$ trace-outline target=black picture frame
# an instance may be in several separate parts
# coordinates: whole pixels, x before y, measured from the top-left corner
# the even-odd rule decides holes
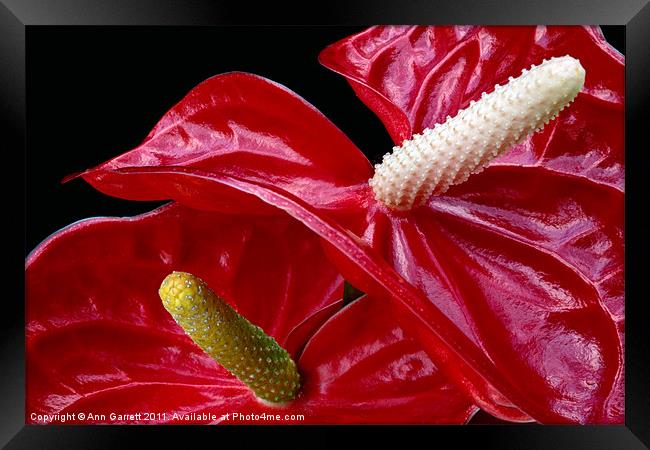
[[[203,439],[207,442],[240,441],[252,431],[263,433],[266,441],[286,442],[298,434],[314,443],[314,447],[347,440],[350,433],[363,433],[366,439],[404,441],[400,434],[409,433],[409,441],[435,444],[452,439],[457,447],[544,449],[640,449],[650,447],[650,357],[648,329],[644,322],[648,316],[642,281],[642,255],[647,246],[648,221],[639,205],[648,189],[646,179],[640,172],[644,169],[642,137],[646,120],[650,81],[650,53],[647,49],[650,8],[646,0],[612,2],[603,0],[501,1],[497,5],[461,0],[446,3],[421,1],[404,2],[374,1],[323,2],[321,6],[299,9],[268,4],[262,7],[244,2],[179,1],[175,2],[115,0],[111,2],[72,0],[3,0],[0,4],[0,52],[3,62],[0,71],[3,106],[5,175],[2,179],[6,234],[6,260],[10,262],[4,272],[11,288],[0,318],[2,377],[0,392],[4,407],[0,427],[0,443],[11,449],[36,448],[132,448],[143,438],[150,444],[157,441],[165,448],[174,445],[187,445],[191,439]],[[328,24],[367,25],[376,23],[479,24],[608,24],[625,26],[626,68],[626,241],[635,243],[626,247],[626,425],[612,426],[485,425],[465,427],[246,427],[242,427],[80,426],[26,426],[24,422],[24,287],[23,281],[24,241],[10,236],[25,236],[25,207],[24,196],[16,195],[17,186],[25,186],[24,153],[27,123],[26,98],[26,37],[30,28],[52,25],[125,25],[186,26],[299,24],[316,25]]]

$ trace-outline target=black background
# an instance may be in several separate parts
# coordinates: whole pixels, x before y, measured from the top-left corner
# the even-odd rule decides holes
[[[234,70],[252,72],[283,84],[313,104],[349,136],[356,145],[373,161],[393,146],[381,122],[356,97],[344,78],[321,66],[317,60],[318,53],[329,44],[365,28],[363,27],[146,27],[54,27],[40,26],[27,29],[27,124],[26,181],[26,254],[53,232],[74,221],[93,216],[126,216],[148,211],[165,202],[133,202],[109,197],[98,192],[80,179],[61,185],[62,178],[72,173],[84,170],[137,146],[164,113],[197,84],[210,76]],[[609,42],[624,54],[624,26],[607,26],[602,28]]]

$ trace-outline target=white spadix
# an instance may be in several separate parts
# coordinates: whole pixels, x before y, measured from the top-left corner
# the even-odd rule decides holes
[[[471,174],[480,172],[496,157],[541,129],[575,98],[584,84],[585,71],[578,60],[567,55],[543,61],[538,67],[534,65],[528,70],[524,69],[519,77],[513,78],[504,86],[496,85],[493,93],[483,93],[481,99],[475,102],[452,118],[448,116],[444,124],[436,124],[432,130],[428,128],[393,149],[392,153],[384,155],[383,162],[375,166],[375,174],[369,182],[377,199],[392,209],[407,210],[423,204],[433,195],[442,194],[452,185],[464,182]]]

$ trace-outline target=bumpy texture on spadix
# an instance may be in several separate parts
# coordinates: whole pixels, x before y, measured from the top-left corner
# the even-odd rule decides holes
[[[528,137],[532,133],[540,130],[574,99],[582,88],[585,78],[585,71],[578,60],[568,56],[545,60],[538,66],[533,65],[530,70],[524,69],[518,78],[510,77],[506,86],[495,85],[495,90],[489,94],[484,92],[478,102],[471,101],[470,106],[432,129],[427,128],[393,149],[393,153],[384,155],[383,162],[375,166],[375,174],[369,182],[375,194],[375,198],[393,209],[407,210],[425,203],[431,195],[442,194],[452,185],[462,183],[472,174],[482,171],[491,160]]]
[[[159,290],[159,294],[166,309],[196,344],[250,388],[257,397],[267,401],[280,403],[294,399],[300,387],[300,377],[295,363],[289,354],[271,337],[260,328],[252,324],[221,299],[201,280],[192,274],[181,272],[174,272],[165,278]]]

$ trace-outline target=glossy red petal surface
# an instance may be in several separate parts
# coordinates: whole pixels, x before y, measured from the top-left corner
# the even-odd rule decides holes
[[[388,225],[392,239],[384,245],[385,256],[403,276],[417,287],[479,347],[486,353],[499,369],[504,377],[526,388],[531,397],[545,400],[547,409],[576,422],[600,423],[620,420],[622,411],[609,403],[617,397],[616,384],[622,374],[622,352],[615,323],[599,297],[597,287],[593,281],[586,279],[572,263],[574,250],[584,261],[587,250],[572,245],[572,231],[577,244],[582,237],[567,224],[560,224],[560,213],[557,227],[565,226],[566,240],[561,251],[551,252],[535,241],[468,218],[464,220],[455,215],[422,209],[407,220],[393,219]],[[510,413],[489,402],[481,405],[494,414],[511,418]],[[610,262],[609,255],[591,254],[595,272],[598,264]],[[385,239],[387,235],[380,233],[375,239]],[[610,276],[608,269],[603,267],[604,276]]]
[[[622,218],[623,186],[622,111],[622,57],[608,47],[597,28],[568,27],[376,27],[329,47],[321,56],[322,62],[347,76],[360,97],[383,119],[396,142],[451,115],[482,93],[543,58],[568,53],[580,59],[588,74],[586,86],[575,102],[552,125],[496,161],[486,171],[434,201],[418,213],[397,216],[375,207],[363,183],[368,173],[324,193],[325,198],[243,170],[228,172],[227,168],[190,171],[162,169],[122,171],[106,166],[91,173],[96,185],[111,185],[128,192],[155,180],[155,193],[163,198],[174,198],[203,209],[230,209],[229,200],[241,201],[235,210],[261,211],[259,198],[296,216],[334,246],[327,249],[347,278],[368,292],[393,295],[406,305],[397,316],[405,324],[412,315],[421,320],[416,332],[444,372],[475,397],[477,402],[496,415],[513,420],[526,420],[529,415],[542,422],[622,422],[622,357],[623,323]],[[377,253],[358,250],[361,243],[322,217],[322,211],[355,210],[368,215],[366,225],[345,216],[343,223],[363,235],[420,291],[412,291],[385,266]],[[305,200],[300,207],[280,199],[272,184]],[[604,212],[593,207],[593,198],[604,193],[612,208]],[[548,187],[556,184],[571,187],[576,196]],[[118,167],[160,165],[134,160]],[[548,327],[530,325],[536,313]],[[559,349],[541,357],[543,345]],[[235,194],[221,184],[226,184],[250,195]],[[203,167],[182,161],[178,165],[199,169]],[[566,219],[573,213],[578,214],[575,224]],[[479,186],[484,192],[472,191],[471,186]],[[510,329],[524,329],[515,336]]]
[[[272,187],[183,169],[133,169],[123,175],[139,170],[157,170],[160,177],[169,176],[170,185],[202,185],[195,191],[209,201],[212,183],[225,183],[255,195],[295,216],[335,246],[339,256],[330,254],[346,278],[368,292],[380,295],[387,293],[405,302],[411,313],[421,319],[420,337],[431,353],[445,361],[445,374],[461,381],[481,406],[498,416],[514,420],[527,420],[527,414],[542,422],[617,422],[621,420],[622,350],[614,321],[598,294],[598,285],[581,273],[576,261],[589,256],[594,264],[590,268],[608,279],[617,270],[604,264],[613,257],[608,251],[571,246],[573,234],[575,243],[589,234],[585,217],[593,216],[594,198],[581,198],[565,186],[556,187],[564,195],[566,208],[547,215],[557,221],[535,231],[553,232],[552,224],[566,239],[562,250],[529,242],[507,229],[483,227],[469,219],[460,220],[458,212],[441,196],[439,211],[432,207],[399,217],[388,214],[380,207],[369,220],[375,233],[366,237],[402,275],[420,289],[405,296],[402,284],[373,252],[366,254],[360,241],[306,205]],[[527,182],[544,188],[545,182],[525,176],[515,191],[522,197]],[[582,211],[584,227],[575,229],[575,213]],[[445,342],[430,342],[432,330]],[[613,253],[619,251],[620,242],[609,243]],[[412,320],[405,312],[400,320]],[[517,197],[511,194],[506,196],[515,202]],[[546,208],[556,206],[551,199]]]
[[[407,214],[393,214],[380,207],[370,206],[365,235],[404,277],[418,287],[477,345],[481,346],[510,378],[530,385],[531,393],[547,400],[547,408],[574,422],[622,422],[623,418],[623,197],[624,181],[623,142],[623,57],[608,46],[597,27],[374,27],[328,47],[319,57],[324,65],[346,76],[360,98],[380,117],[397,143],[455,113],[486,92],[544,58],[569,54],[580,59],[587,72],[585,87],[571,106],[542,131],[493,162],[483,173],[431,200],[426,208]],[[517,414],[475,389],[476,398],[493,413],[510,419]],[[536,420],[548,420],[526,409]]]
[[[317,237],[301,224],[285,215],[248,219],[193,210],[171,203],[145,215],[129,218],[95,218],[76,223],[50,237],[28,257],[26,268],[27,384],[27,420],[33,423],[30,413],[84,412],[185,412],[210,410],[226,412],[257,403],[250,391],[196,346],[163,308],[157,292],[162,279],[173,270],[192,272],[205,280],[241,313],[283,344],[292,330],[316,312],[338,301],[342,294],[342,278],[325,257]]]
[[[318,399],[318,411],[314,411],[324,422],[369,423],[465,423],[477,409],[461,392],[442,375],[423,348],[394,319],[391,304],[385,301],[368,297],[364,297],[351,303],[324,324],[309,342],[299,362],[300,366],[305,368],[304,376],[306,389],[303,395]]]
[[[104,193],[133,200],[167,199],[160,182],[154,175],[130,178],[127,186],[117,173],[106,170],[137,166],[182,166],[272,183],[309,201],[321,208],[333,208],[343,197],[340,192],[342,188],[366,182],[371,174],[371,166],[365,157],[344,134],[312,106],[287,88],[255,75],[234,72],[212,77],[194,88],[162,118],[140,146],[82,174],[83,178]],[[223,186],[218,193],[221,202],[208,204],[197,203],[190,191],[179,200],[198,209],[215,208],[220,211],[265,213],[270,214],[278,212],[257,199]]]
[[[479,404],[512,420],[530,420],[518,407],[539,421],[551,423],[586,421],[588,417],[577,418],[575,411],[556,406],[553,402],[562,393],[541,389],[530,390],[528,380],[520,378],[521,372],[527,375],[532,371],[520,372],[516,364],[496,365],[481,346],[447,315],[445,309],[431,302],[423,292],[401,278],[384,258],[363,239],[300,199],[273,186],[227,176],[184,168],[145,168],[121,169],[121,176],[126,177],[154,173],[169,187],[180,189],[191,185],[200,202],[219,202],[213,195],[213,189],[222,184],[257,197],[270,205],[286,211],[323,238],[326,250],[346,279],[374,297],[396,300],[396,320],[420,338],[420,343],[436,362],[443,373],[473,396]],[[594,287],[585,282],[571,287],[569,294],[577,296],[575,303],[584,302],[587,306],[582,312],[601,323],[604,312],[597,298],[589,297]],[[619,349],[613,323],[609,323],[598,337],[613,337],[602,346],[608,358]],[[372,229],[385,229],[388,216],[377,214],[378,219],[372,223]],[[558,268],[557,272],[574,282],[576,274],[567,269]],[[611,365],[601,371],[611,375]],[[479,290],[474,283],[469,283],[467,288]],[[593,408],[587,404],[585,414],[591,413]],[[169,190],[168,195],[173,198],[178,194]],[[439,295],[447,295],[448,291],[441,291]],[[602,343],[598,339],[596,348]]]
[[[580,176],[559,176],[553,170],[540,166],[514,166],[497,164],[489,168],[482,177],[478,177],[455,189],[447,198],[442,197],[431,199],[427,209],[422,210],[421,223],[429,222],[427,216],[434,215],[453,224],[449,228],[468,234],[460,239],[471,242],[473,235],[484,232],[491,236],[491,240],[504,239],[518,244],[518,254],[539,252],[548,254],[561,265],[579,274],[598,294],[597,299],[613,321],[619,332],[621,359],[624,339],[624,235],[623,231],[624,197],[621,191],[607,184],[587,183]],[[621,360],[614,384],[609,393],[600,399],[594,398],[594,406],[601,405],[604,411],[591,417],[590,422],[622,422],[624,410],[623,369]],[[540,264],[536,272],[549,279],[548,265]],[[521,261],[521,257],[507,252],[502,248],[502,256],[511,258],[512,262]],[[587,332],[595,339],[603,330],[594,325]],[[499,179],[508,178],[508,186],[499,186]],[[533,282],[533,288],[543,284]],[[609,365],[615,366],[613,358]],[[567,286],[577,284],[566,282]]]

